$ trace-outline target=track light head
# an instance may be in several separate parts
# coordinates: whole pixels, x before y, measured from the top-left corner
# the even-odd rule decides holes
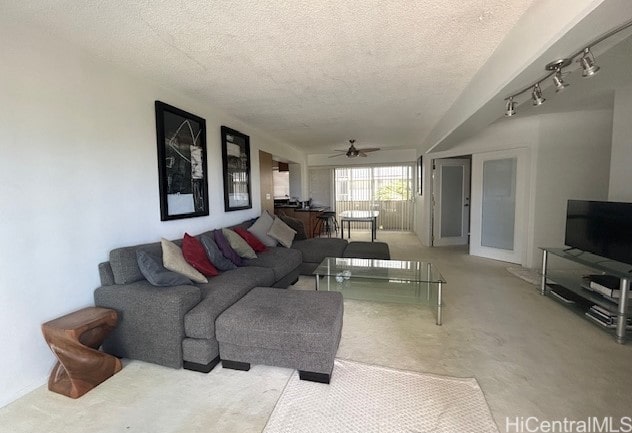
[[[564,82],[563,80],[563,76],[561,70],[558,69],[554,75],[553,76],[553,81],[556,88],[556,92],[558,92],[562,91],[567,87],[571,84],[569,84]]]
[[[534,85],[532,92],[532,97],[533,105],[536,106],[542,105],[545,101],[546,100],[542,95],[542,91],[538,83]]]
[[[515,115],[516,114],[515,103],[513,100],[513,97],[510,97],[507,102],[506,105],[505,117],[511,117]]]
[[[583,70],[582,75],[584,77],[590,77],[596,74],[600,69],[600,68],[596,63],[593,55],[588,47],[584,49],[582,57],[578,60]]]

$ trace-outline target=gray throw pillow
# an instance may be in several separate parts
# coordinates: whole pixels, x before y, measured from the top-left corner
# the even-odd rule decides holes
[[[290,248],[297,232],[283,222],[279,217],[275,217],[272,225],[267,234],[271,237],[277,240],[279,243],[288,248]]]
[[[208,258],[211,262],[218,270],[223,271],[234,269],[237,267],[235,264],[225,257],[211,236],[207,234],[203,234],[200,238],[200,242],[201,242],[206,252]]]
[[[162,264],[162,260],[159,256],[155,256],[148,252],[141,250],[137,250],[137,262],[141,272],[146,279],[154,286],[167,286],[188,285],[192,284],[191,280],[178,273],[167,270]]]
[[[278,244],[277,240],[271,237],[267,234],[271,227],[274,221],[273,217],[266,211],[264,211],[254,224],[250,227],[247,230],[257,237],[262,243],[268,247],[274,247]]]

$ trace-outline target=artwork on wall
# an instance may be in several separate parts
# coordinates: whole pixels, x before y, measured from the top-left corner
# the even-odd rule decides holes
[[[251,195],[250,172],[250,145],[248,136],[225,126],[221,126],[221,133],[223,170],[224,191],[225,211],[232,211],[252,208]]]
[[[423,156],[420,156],[417,161],[417,191],[418,195],[423,195],[423,187],[422,189],[423,183]]]
[[[160,208],[162,221],[209,215],[206,143],[206,128],[204,119],[159,101],[155,101],[159,180]]]

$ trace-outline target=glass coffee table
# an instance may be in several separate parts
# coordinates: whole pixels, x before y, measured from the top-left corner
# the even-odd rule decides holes
[[[436,308],[437,315],[436,320],[437,325],[442,325],[442,287],[446,282],[435,265],[427,262],[352,258],[333,258],[327,257],[313,272],[316,278],[316,290],[340,291],[344,297],[350,299],[413,304],[425,304]]]

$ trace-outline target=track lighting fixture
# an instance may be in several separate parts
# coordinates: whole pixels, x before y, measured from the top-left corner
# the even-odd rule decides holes
[[[556,92],[559,92],[563,90],[570,85],[566,83],[563,80],[563,78],[562,73],[560,69],[558,69],[553,76],[553,82],[556,88]]]
[[[536,106],[542,105],[545,101],[546,100],[542,95],[542,91],[539,85],[539,83],[538,83],[534,85],[532,92],[532,97],[533,105]]]
[[[566,58],[559,59],[551,62],[544,67],[549,72],[535,82],[515,93],[505,98],[506,103],[505,108],[505,117],[513,117],[516,113],[516,101],[513,99],[531,90],[531,98],[534,106],[539,106],[546,100],[542,94],[541,83],[552,77],[552,81],[558,93],[570,85],[564,82],[562,69],[568,66],[576,59],[582,69],[582,77],[592,77],[601,69],[596,63],[595,58],[591,51],[591,48],[603,41],[625,29],[632,26],[632,19],[604,34],[590,43],[584,46],[580,51],[573,53]]]
[[[507,100],[505,116],[508,117],[510,117],[516,114],[515,106],[515,102],[513,101],[513,97],[510,97],[508,101]]]
[[[583,70],[582,77],[590,77],[596,74],[601,68],[597,65],[596,65],[594,57],[591,52],[588,47],[583,50],[583,56],[578,60]]]

